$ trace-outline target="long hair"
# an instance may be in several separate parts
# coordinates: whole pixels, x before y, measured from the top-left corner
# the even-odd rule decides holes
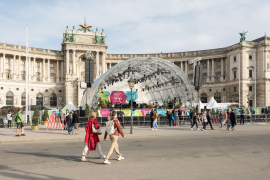
[[[196,115],[196,112],[194,112],[192,116],[192,120]]]
[[[110,113],[109,118],[108,116],[108,120],[109,120],[116,115],[116,111],[114,110],[113,109]]]

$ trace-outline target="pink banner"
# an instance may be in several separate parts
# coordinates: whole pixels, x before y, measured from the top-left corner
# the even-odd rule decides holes
[[[103,117],[108,117],[110,114],[110,110],[100,110],[100,111],[99,115]]]
[[[150,110],[141,110],[143,116],[147,116],[148,114],[149,111],[150,113]]]
[[[110,99],[112,103],[125,103],[126,101],[126,96],[124,92],[122,91],[113,91],[110,96]]]

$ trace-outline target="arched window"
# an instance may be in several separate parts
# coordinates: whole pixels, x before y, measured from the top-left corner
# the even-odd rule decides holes
[[[206,93],[202,93],[201,96],[201,102],[203,103],[207,103],[207,94]]]
[[[216,92],[214,95],[214,99],[218,102],[216,103],[221,103],[221,97],[220,93]]]
[[[9,91],[9,92],[6,93],[6,105],[10,105],[13,106],[14,102],[14,98],[13,93]]]
[[[55,93],[52,93],[50,96],[50,106],[57,106],[57,97]]]
[[[40,105],[43,106],[43,95],[40,93],[39,92],[36,96],[36,105]]]
[[[21,105],[26,105],[26,93],[25,92],[21,94]]]

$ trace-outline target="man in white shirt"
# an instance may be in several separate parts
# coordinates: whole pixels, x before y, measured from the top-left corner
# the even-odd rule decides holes
[[[10,110],[7,115],[8,125],[9,129],[11,127],[12,121],[12,116]]]

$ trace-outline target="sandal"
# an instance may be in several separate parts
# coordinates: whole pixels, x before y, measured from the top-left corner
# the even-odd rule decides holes
[[[26,134],[24,133],[22,134],[20,135],[22,136],[26,136]]]
[[[21,135],[17,134],[15,136],[19,137]]]

